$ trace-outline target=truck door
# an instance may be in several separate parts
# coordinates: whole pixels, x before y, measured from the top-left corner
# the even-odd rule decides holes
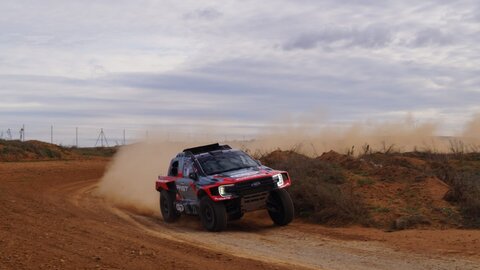
[[[192,159],[188,157],[184,159],[183,170],[183,175],[181,179],[176,180],[176,185],[178,192],[182,197],[183,199],[188,200],[196,200],[197,198],[196,193],[195,180],[190,178],[189,177],[190,173],[195,172],[194,164]]]

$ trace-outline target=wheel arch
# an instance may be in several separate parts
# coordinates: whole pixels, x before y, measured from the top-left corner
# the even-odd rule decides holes
[[[197,192],[197,196],[198,200],[200,200],[204,197],[206,197],[204,196],[210,197],[207,192],[203,189],[201,189]]]

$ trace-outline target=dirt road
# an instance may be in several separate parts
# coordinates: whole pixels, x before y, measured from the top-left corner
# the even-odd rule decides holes
[[[231,224],[226,232],[218,233],[205,232],[195,217],[183,217],[176,225],[164,224],[158,214],[141,214],[132,210],[114,207],[95,194],[96,185],[106,166],[107,160],[12,163],[0,163],[0,269],[206,269],[480,269],[480,232],[464,230],[432,231],[411,231],[387,233],[378,230],[357,228],[333,229],[297,221],[289,226],[281,228],[273,227],[268,219],[261,214],[247,215],[244,220]]]

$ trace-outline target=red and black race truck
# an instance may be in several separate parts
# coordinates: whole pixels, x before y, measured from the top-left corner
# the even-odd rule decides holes
[[[171,160],[167,176],[159,176],[156,182],[156,190],[160,192],[160,209],[165,222],[174,222],[183,214],[199,216],[204,227],[210,231],[220,231],[226,228],[228,221],[241,219],[245,212],[266,209],[275,224],[281,226],[289,224],[292,220],[294,215],[294,209],[292,200],[285,188],[291,185],[291,180],[287,171],[278,171],[262,165],[259,161],[254,159],[243,151],[234,149],[227,145],[221,145],[218,143],[186,149]]]

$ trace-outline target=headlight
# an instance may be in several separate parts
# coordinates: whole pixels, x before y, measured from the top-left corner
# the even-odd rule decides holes
[[[277,180],[277,186],[280,187],[284,185],[284,181],[283,176],[282,174],[276,174],[278,175],[274,175],[273,178],[275,180]]]
[[[226,192],[226,187],[230,187],[234,185],[223,185],[218,187],[219,195],[223,197],[228,197],[233,195],[231,194]]]

